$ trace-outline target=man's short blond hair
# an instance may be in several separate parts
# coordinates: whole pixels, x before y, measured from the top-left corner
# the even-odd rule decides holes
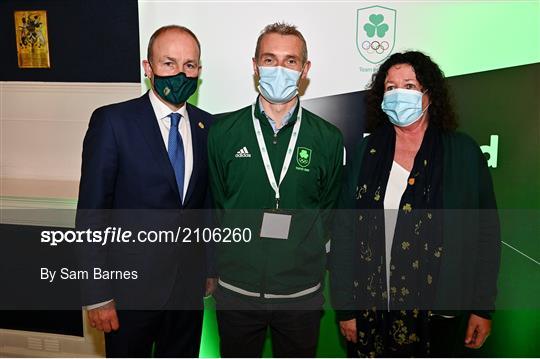
[[[196,36],[191,30],[186,27],[178,25],[168,25],[158,28],[151,36],[148,44],[147,53],[147,60],[152,63],[153,50],[153,46],[156,39],[162,34],[168,31],[174,30],[186,33],[192,37],[195,41],[197,45],[199,52],[199,58],[200,60],[201,49],[200,42]]]
[[[302,42],[302,63],[306,63],[308,57],[306,40],[301,33],[296,26],[292,25],[282,22],[276,22],[268,25],[263,29],[258,38],[255,53],[255,59],[258,60],[260,53],[260,48],[261,42],[263,37],[268,34],[275,33],[282,35],[290,35],[298,37]]]

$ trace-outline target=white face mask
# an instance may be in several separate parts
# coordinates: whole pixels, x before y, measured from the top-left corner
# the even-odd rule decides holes
[[[422,109],[422,100],[424,93],[415,90],[405,89],[398,89],[400,88],[385,92],[381,107],[381,108],[387,115],[391,123],[400,127],[406,127],[418,121],[423,115],[429,106],[429,105]]]
[[[266,100],[272,103],[285,103],[289,101],[298,94],[298,87],[297,85],[301,75],[301,72],[279,66],[266,67],[264,66],[258,66],[259,74],[259,91]]]

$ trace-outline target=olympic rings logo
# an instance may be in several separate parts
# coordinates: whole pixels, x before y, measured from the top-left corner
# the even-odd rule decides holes
[[[376,41],[364,41],[362,44],[362,48],[369,53],[377,52],[375,53],[380,54],[389,49],[389,44],[386,40],[381,42],[374,40]]]

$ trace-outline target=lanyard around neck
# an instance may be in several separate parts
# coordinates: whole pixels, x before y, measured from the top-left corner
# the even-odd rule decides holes
[[[275,193],[276,205],[276,209],[279,209],[279,204],[280,196],[279,187],[287,174],[297,140],[301,123],[302,111],[301,105],[299,108],[296,122],[293,128],[286,154],[281,171],[279,182],[276,181],[267,150],[261,128],[259,121],[255,116],[255,103],[252,106],[252,119],[261,155],[267,176],[269,182]]]

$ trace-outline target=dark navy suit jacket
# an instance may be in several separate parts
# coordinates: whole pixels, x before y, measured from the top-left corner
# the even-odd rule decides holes
[[[209,200],[207,156],[207,134],[213,118],[210,114],[191,105],[187,105],[191,131],[193,151],[193,170],[183,204],[181,203],[173,169],[147,92],[139,98],[98,108],[92,115],[83,145],[82,164],[77,217],[77,227],[98,229],[117,224],[109,222],[111,218],[117,216],[139,221],[138,216],[152,222],[154,218],[162,218],[165,224],[153,222],[153,229],[180,226],[182,215],[179,210],[205,208]],[[138,270],[138,280],[89,280],[82,283],[82,295],[83,305],[94,304],[114,298],[119,308],[146,309],[156,309],[170,303],[178,304],[181,299],[190,306],[202,303],[206,274],[205,247],[167,244],[140,245],[128,243],[103,245],[86,245],[81,247],[79,259],[82,266],[91,269],[96,267],[114,270]],[[173,218],[180,218],[176,224],[169,220]],[[171,210],[165,215],[163,210]]]

